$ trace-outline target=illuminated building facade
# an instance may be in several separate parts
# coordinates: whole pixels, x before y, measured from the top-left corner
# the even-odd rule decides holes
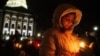
[[[3,39],[10,39],[9,35],[10,36],[11,35],[15,35],[15,32],[18,31],[19,33],[20,35],[21,33],[21,38],[24,39],[28,37],[33,37],[35,35],[36,27],[36,26],[33,15],[29,13],[28,12],[26,8],[25,10],[26,6],[25,8],[20,7],[22,8],[19,7],[15,8],[17,7],[12,8],[12,6],[7,7],[7,5],[8,4],[10,4],[11,1],[14,1],[12,0],[8,0],[9,3],[6,4],[6,6],[2,9],[4,10],[0,10],[0,16],[3,16],[1,17],[0,18],[0,23],[3,23],[1,24],[0,25],[0,27],[1,33],[0,33]],[[16,0],[17,2],[19,1],[17,0]]]

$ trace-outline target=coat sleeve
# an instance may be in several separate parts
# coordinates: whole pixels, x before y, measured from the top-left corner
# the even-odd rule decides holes
[[[43,39],[41,43],[40,50],[39,51],[39,55],[42,56],[55,56],[55,49],[56,51],[55,45],[54,36],[50,35],[51,36],[47,35],[49,36],[46,35]]]

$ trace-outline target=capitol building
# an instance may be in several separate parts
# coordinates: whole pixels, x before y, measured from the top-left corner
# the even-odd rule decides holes
[[[33,37],[35,35],[36,27],[35,21],[33,15],[28,12],[27,9],[26,1],[24,0],[8,0],[6,4],[3,9],[0,9],[0,24],[1,22],[0,27],[0,31],[2,32],[0,32],[2,39],[6,39],[4,40],[11,38],[8,36],[13,35],[15,35],[15,32],[18,31],[19,33],[20,35],[21,33],[21,38],[24,39],[28,37]],[[21,9],[23,10],[20,10]]]

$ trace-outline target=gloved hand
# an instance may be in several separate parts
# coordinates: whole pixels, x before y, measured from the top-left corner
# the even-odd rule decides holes
[[[85,48],[81,48],[79,54],[79,56],[95,56],[93,50],[91,48],[87,47]]]

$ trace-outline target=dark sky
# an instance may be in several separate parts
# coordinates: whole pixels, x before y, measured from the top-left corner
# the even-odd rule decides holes
[[[100,19],[99,14],[99,9],[100,5],[99,1],[93,0],[27,0],[27,4],[29,8],[29,12],[30,10],[32,14],[36,15],[35,19],[36,18],[37,25],[37,29],[41,30],[42,28],[43,30],[47,29],[52,26],[52,22],[51,21],[53,12],[56,6],[62,3],[68,3],[72,4],[76,6],[81,10],[82,10],[83,14],[83,16],[80,24],[78,24],[82,27],[89,27],[93,25],[93,24],[96,25],[100,25],[99,20]],[[6,2],[8,0],[0,0],[0,8],[2,8]]]
[[[53,11],[57,5],[61,4],[62,3],[70,3],[76,6],[80,9],[82,10],[83,14],[83,16],[80,24],[81,28],[85,28],[86,26],[86,28],[90,27],[94,25],[100,25],[99,20],[99,8],[100,6],[99,1],[93,0],[42,0],[38,1],[38,0],[35,1],[31,0],[34,1],[30,3],[30,5],[34,4],[34,8],[32,5],[31,9],[35,11],[38,15],[38,22],[41,24],[37,24],[40,26],[38,27],[42,29],[43,27],[44,30],[52,26],[52,22],[51,22]]]

